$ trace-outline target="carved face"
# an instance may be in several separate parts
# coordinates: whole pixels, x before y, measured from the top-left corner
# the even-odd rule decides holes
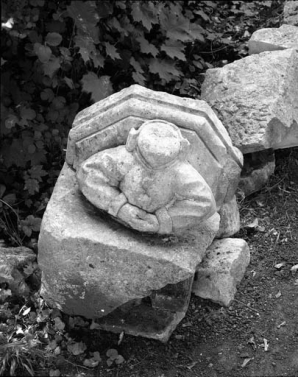
[[[141,128],[137,131],[133,129],[130,133],[128,140],[127,147],[131,151],[137,147],[138,152],[148,165],[153,168],[160,168],[170,163],[178,158],[181,150],[181,142],[183,139],[179,130],[174,124],[160,120],[152,120],[144,123]]]

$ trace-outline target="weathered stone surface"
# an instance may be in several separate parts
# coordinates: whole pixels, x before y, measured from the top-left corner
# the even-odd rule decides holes
[[[265,51],[269,51],[282,50],[290,48],[298,48],[298,29],[296,26],[288,25],[281,25],[280,28],[268,28],[260,29],[254,32],[248,42],[249,54],[258,54]]]
[[[218,210],[224,201],[229,201],[234,194],[239,178],[243,160],[240,152],[232,144],[227,132],[208,104],[204,101],[182,98],[163,92],[156,92],[137,85],[132,86],[122,90],[80,112],[76,117],[69,135],[66,158],[67,162],[76,169],[88,158],[96,153],[109,148],[113,148],[126,143],[129,131],[133,128],[138,129],[145,121],[157,119],[172,123],[180,129],[183,137],[189,141],[190,145],[187,158],[194,168],[200,173],[212,190]]]
[[[28,263],[32,263],[36,261],[36,256],[34,252],[30,249],[25,247],[11,247],[7,248],[3,247],[0,247],[0,283],[6,282],[9,286],[8,288],[11,290],[12,294],[20,296],[25,296],[29,294],[30,288],[25,282],[25,276],[22,270]]]
[[[232,236],[240,230],[240,216],[236,198],[235,194],[233,198],[228,203],[224,203],[219,212],[220,218],[220,225],[216,238],[224,238]]]
[[[198,266],[196,276],[193,285],[193,292],[199,297],[208,299],[225,306],[229,306],[237,290],[236,287],[243,277],[246,269],[250,261],[250,252],[247,244],[243,239],[228,238],[220,240],[215,240],[209,248],[203,262]]]
[[[295,26],[298,26],[298,1],[286,1],[284,7],[284,16],[283,23]]]
[[[110,314],[102,318],[95,320],[101,329],[118,333],[123,331],[127,334],[137,336],[141,336],[158,340],[166,343],[178,324],[184,317],[188,308],[193,280],[193,276],[190,278],[173,285],[169,284],[160,290],[153,292],[150,297],[140,300],[136,300],[128,303],[118,308]]]
[[[138,131],[132,129],[129,134],[126,145],[108,149],[97,153],[85,160],[78,169],[77,176],[80,189],[86,198],[98,208],[104,210],[127,226],[140,231],[163,234],[181,234],[190,227],[199,226],[216,212],[216,206],[214,197],[210,188],[202,176],[186,159],[189,143],[181,134],[180,129],[171,123],[158,120],[144,122]]]
[[[211,243],[219,227],[219,214],[215,214],[205,222],[204,228],[192,229],[183,238],[159,236],[154,236],[128,229],[117,223],[104,213],[98,210],[85,199],[78,189],[75,173],[66,163],[62,170],[43,218],[39,241],[38,262],[43,272],[41,294],[50,302],[57,306],[65,312],[71,314],[82,315],[89,318],[99,318],[111,312],[118,307],[133,300],[143,298],[151,295],[153,291],[158,290],[169,284],[175,284],[192,277],[195,272],[197,264],[202,260],[207,248]]]
[[[202,86],[202,98],[207,101],[216,112],[228,131],[234,144],[244,153],[249,153],[269,148],[278,149],[290,147],[298,145],[298,52],[294,49],[266,52],[244,58],[221,68],[209,69],[206,73],[205,81]]]
[[[274,151],[270,150],[263,150],[265,151],[255,152],[251,154],[246,154],[244,166],[239,183],[238,188],[243,192],[244,196],[248,196],[260,190],[265,186],[269,179],[272,174],[273,176],[275,169],[275,156]]]

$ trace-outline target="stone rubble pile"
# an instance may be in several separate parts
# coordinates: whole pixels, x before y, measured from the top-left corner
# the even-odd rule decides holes
[[[218,267],[224,264],[224,275],[220,269],[214,271],[215,286],[223,277],[228,293],[209,295],[214,301],[226,304],[231,300],[249,262],[249,252],[245,241],[240,240],[242,248],[235,248],[235,240],[226,238],[236,233],[240,227],[239,212],[235,196],[242,167],[242,154],[233,145],[227,132],[208,104],[204,101],[183,98],[133,85],[81,111],[76,117],[69,135],[66,160],[43,218],[39,241],[38,262],[42,270],[42,294],[45,299],[68,314],[81,315],[95,320],[105,330],[145,336],[166,342],[187,311],[194,278],[198,268],[204,260],[209,246],[217,239],[217,245],[224,241],[224,252],[217,255]],[[182,231],[169,231],[169,227],[156,228],[157,234],[145,233],[153,227],[145,221],[154,219],[154,213],[159,221],[170,221]],[[168,204],[155,212],[146,213],[147,208],[163,201],[167,192],[174,199]],[[183,227],[202,215],[210,199],[211,213],[195,225]],[[132,210],[119,219],[120,207]],[[238,274],[228,279],[229,271],[234,269],[237,264]],[[200,295],[197,281],[194,293]],[[209,198],[205,186],[209,188],[211,195],[214,199]],[[159,148],[159,133],[164,138]],[[134,219],[135,210],[141,217]],[[229,252],[236,255],[227,257]]]

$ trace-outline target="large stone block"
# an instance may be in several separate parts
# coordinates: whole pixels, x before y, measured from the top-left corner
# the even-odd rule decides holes
[[[298,146],[298,52],[294,49],[287,50],[266,52],[244,58],[221,68],[209,69],[206,73],[205,81],[202,86],[202,98],[207,101],[216,112],[228,131],[233,142],[244,154],[270,148],[277,149]]]
[[[129,132],[132,128],[139,129],[142,124],[148,120],[160,119],[174,124],[179,127],[182,134],[190,143],[188,159],[193,166],[204,178],[212,190],[219,210],[224,201],[229,201],[233,196],[239,180],[243,159],[239,150],[232,145],[231,140],[226,130],[208,104],[204,101],[182,98],[163,92],[158,92],[150,90],[138,85],[132,86],[112,95],[80,112],[76,117],[69,135],[66,157],[68,164],[76,169],[89,157],[102,150],[125,144]]]
[[[229,306],[237,290],[236,288],[238,283],[242,280],[246,269],[250,261],[250,252],[247,243],[243,239],[229,238],[219,240],[215,240],[209,248],[203,262],[198,266],[195,280],[193,286],[193,292],[198,296],[202,298],[208,299],[225,306]]]
[[[265,51],[269,51],[282,50],[290,48],[298,48],[298,29],[296,26],[288,25],[283,25],[278,28],[268,28],[260,29],[254,32],[248,42],[249,54],[257,54]]]
[[[168,237],[146,234],[129,229],[116,222],[104,213],[99,211],[87,201],[79,191],[74,171],[65,163],[43,218],[39,241],[38,262],[42,270],[42,295],[48,300],[68,314],[82,315],[88,318],[99,318],[106,315],[122,305],[134,300],[150,296],[154,291],[159,290],[169,284],[175,284],[190,278],[194,275],[197,266],[201,261],[208,247],[214,238],[219,226],[219,217],[217,213],[207,220],[202,228],[189,231],[184,238]],[[153,303],[159,301],[153,296]]]
[[[76,116],[68,141],[66,160],[43,218],[39,240],[39,263],[42,269],[42,294],[46,300],[67,313],[95,319],[103,329],[145,336],[165,341],[184,316],[188,306],[194,274],[219,229],[220,216],[216,211],[232,202],[238,184],[243,161],[242,153],[233,146],[227,131],[206,102],[178,97],[134,85],[85,109]],[[202,222],[198,207],[212,208]],[[162,208],[150,208],[158,203],[158,199],[162,200]],[[140,227],[147,218],[153,219],[152,225],[148,220],[145,228]],[[167,139],[167,148],[163,146],[163,134]],[[133,212],[122,213],[125,206]],[[227,221],[222,221],[223,228],[229,225]]]

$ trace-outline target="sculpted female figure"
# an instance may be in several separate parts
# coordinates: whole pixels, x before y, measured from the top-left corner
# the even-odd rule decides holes
[[[84,195],[93,205],[107,212],[122,223],[139,231],[163,234],[180,233],[186,229],[200,224],[216,212],[216,207],[214,198],[210,188],[204,179],[199,173],[186,159],[189,142],[182,136],[178,127],[171,123],[161,120],[151,120],[146,122],[137,130],[131,129],[125,146],[123,145],[96,153],[81,164],[77,172],[77,178],[80,189]]]

